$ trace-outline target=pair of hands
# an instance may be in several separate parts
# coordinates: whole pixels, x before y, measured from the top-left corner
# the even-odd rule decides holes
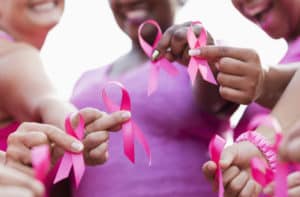
[[[250,172],[250,162],[253,157],[258,157],[264,159],[264,157],[261,153],[256,147],[256,146],[249,142],[243,142],[239,143],[236,143],[224,149],[222,153],[220,164],[222,170],[223,178],[223,182],[225,190],[224,197],[254,197],[258,196],[262,192],[268,195],[274,195],[274,183],[272,183],[265,188],[264,189],[252,179]],[[280,146],[279,155],[280,159],[286,162],[300,162],[299,152],[300,146],[300,122],[292,129],[286,133]],[[293,172],[287,177],[288,187],[288,197],[295,197],[300,196],[300,172]],[[212,184],[213,190],[217,191],[217,186],[215,180],[215,175],[217,167],[213,161],[209,161],[204,164],[202,168],[203,172],[206,177]]]
[[[265,72],[262,67],[259,56],[254,50],[248,49],[219,46],[212,46],[213,40],[209,33],[207,42],[208,46],[201,47],[200,49],[190,49],[188,45],[187,36],[188,30],[192,23],[188,22],[180,25],[174,25],[166,30],[152,55],[152,60],[156,60],[163,57],[172,62],[175,61],[187,66],[191,57],[192,56],[207,59],[210,66],[219,84],[219,93],[226,100],[240,104],[248,104],[254,101],[260,97],[262,93],[264,85]],[[193,32],[198,36],[203,28],[199,25],[193,25]]]
[[[17,131],[11,134],[8,139],[8,146],[6,154],[6,165],[19,170],[26,174],[24,176],[29,183],[33,174],[31,167],[31,148],[41,145],[48,144],[51,149],[51,159],[52,167],[62,156],[65,150],[76,153],[83,153],[86,165],[99,165],[104,163],[108,158],[108,145],[109,135],[108,131],[116,131],[121,129],[122,124],[129,120],[131,116],[130,112],[126,111],[119,111],[111,114],[107,114],[98,110],[90,108],[86,108],[79,111],[79,112],[85,121],[85,136],[82,142],[67,134],[62,130],[54,126],[50,125],[35,123],[23,123],[17,130]],[[40,191],[38,192],[31,187],[27,189],[35,194],[30,196],[40,196]],[[72,125],[75,126],[78,122],[78,115],[76,115],[70,119],[72,119]],[[9,183],[14,186],[13,180]],[[18,174],[22,174],[19,171]]]

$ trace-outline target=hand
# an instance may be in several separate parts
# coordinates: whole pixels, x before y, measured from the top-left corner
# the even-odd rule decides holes
[[[288,196],[291,197],[296,197],[300,196],[300,172],[294,172],[289,175],[287,179],[288,189]],[[274,195],[274,183],[272,183],[264,189],[264,194],[272,196]]]
[[[250,162],[253,157],[258,157],[263,158],[262,154],[254,145],[249,142],[240,142],[232,145],[224,149],[221,156],[220,165],[222,170],[223,178],[224,190],[225,188],[224,197],[240,197],[244,196],[249,197],[258,196],[262,188],[251,178],[250,169]],[[205,176],[212,184],[214,190],[216,191],[217,186],[215,182],[215,176],[217,168],[216,164],[212,161],[209,161],[204,164],[202,169]]]
[[[163,57],[167,59],[172,62],[175,61],[187,66],[189,62],[190,58],[188,52],[190,48],[189,49],[187,38],[187,34],[188,30],[192,23],[193,22],[187,22],[180,25],[176,25],[172,26],[166,30],[162,37],[153,53],[152,58],[153,62],[154,61]],[[200,33],[203,29],[201,25],[193,25],[193,29],[196,36],[199,36]],[[211,36],[208,33],[208,44],[213,44],[213,40]]]
[[[259,98],[264,90],[264,83],[266,71],[262,68],[259,56],[256,52],[250,49],[228,47],[210,46],[206,46],[199,49],[193,50],[191,54],[195,56],[207,59],[210,62],[214,62],[219,72],[217,75],[217,80],[220,85],[219,91],[221,96],[225,99],[239,104],[249,104]]]
[[[107,161],[108,157],[108,145],[109,135],[108,131],[116,131],[121,129],[123,123],[129,120],[131,116],[130,112],[126,111],[118,111],[111,114],[106,113],[92,108],[85,108],[79,111],[79,112],[83,117],[85,121],[85,129],[86,131],[84,140],[83,138],[84,150],[84,156],[86,164],[91,165],[97,165],[102,164]],[[78,120],[78,116],[74,118]]]
[[[299,153],[300,145],[300,122],[297,122],[289,131],[284,134],[284,137],[280,145],[279,154],[282,160],[289,162],[300,162],[300,157]]]
[[[29,176],[13,169],[2,165],[0,165],[0,196],[11,197],[20,197],[18,196],[27,197],[42,197],[44,192],[44,188],[43,185]]]
[[[6,164],[10,166],[18,169],[30,175],[34,175],[31,168],[31,155],[30,148],[37,146],[47,144],[52,148],[51,155],[51,162],[53,166],[57,161],[63,154],[64,150],[77,153],[83,151],[83,144],[79,141],[71,136],[68,135],[63,131],[56,127],[49,125],[45,124],[33,123],[23,123],[18,127],[17,131],[9,135],[8,140],[8,146],[6,156]]]

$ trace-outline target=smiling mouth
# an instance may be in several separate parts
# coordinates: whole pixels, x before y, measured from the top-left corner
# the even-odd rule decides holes
[[[46,1],[34,3],[31,5],[30,6],[31,9],[37,12],[45,12],[53,10],[57,5],[58,4],[57,0],[53,0],[55,1]]]

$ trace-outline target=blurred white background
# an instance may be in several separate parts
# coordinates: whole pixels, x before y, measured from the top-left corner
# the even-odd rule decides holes
[[[57,88],[60,94],[64,99],[68,99],[72,91],[72,87],[81,74],[86,70],[107,64],[126,51],[130,49],[130,43],[128,39],[119,29],[113,19],[107,0],[66,0],[66,8],[64,16],[60,24],[50,33],[42,52],[42,57],[46,66],[47,71]],[[203,22],[207,30],[211,32],[214,38],[224,40],[231,45],[257,49],[261,57],[261,59],[264,65],[276,64],[286,51],[286,44],[281,40],[272,40],[257,27],[241,16],[233,7],[230,0],[188,0],[187,4],[178,14],[177,22],[182,22],[194,20],[199,20]]]

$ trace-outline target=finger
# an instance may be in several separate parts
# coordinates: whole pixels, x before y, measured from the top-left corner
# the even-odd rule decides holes
[[[106,115],[95,121],[87,126],[86,129],[87,133],[89,133],[93,131],[110,130],[113,128],[114,128],[121,125],[127,121],[131,118],[131,113],[128,111],[118,111],[111,114]]]
[[[7,151],[7,162],[13,160],[11,161],[20,162],[25,165],[31,165],[31,155],[30,151],[27,147],[22,144],[18,143],[20,144],[11,145],[13,146],[8,146]]]
[[[296,187],[300,187],[300,172],[293,172],[295,173],[291,173],[288,177],[287,182],[288,180],[288,187],[291,188]]]
[[[242,190],[239,195],[239,197],[252,197],[255,192],[256,188],[256,184],[253,180],[249,180],[246,184],[244,188]]]
[[[34,177],[34,172],[32,168],[27,166],[27,165],[20,164],[20,163],[13,160],[8,160],[6,164],[6,166],[7,166],[14,169],[18,170],[18,171],[28,175],[28,176],[33,177]]]
[[[274,192],[274,182],[270,183],[269,185],[266,185],[268,186],[264,188],[263,191],[264,194],[267,195],[273,196]]]
[[[220,86],[219,88],[219,92],[223,99],[236,103],[241,104],[248,104],[252,102],[252,101],[251,97],[248,97],[243,91],[239,90],[233,89],[229,87]]]
[[[107,161],[108,157],[108,143],[103,143],[96,148],[90,151],[88,155],[88,164],[91,165],[97,165],[102,164]]]
[[[0,185],[5,186],[3,185],[9,186],[13,184],[13,185],[22,187],[30,189],[36,196],[41,196],[44,192],[44,188],[42,184],[37,181],[36,181],[27,175],[10,168],[2,166],[0,166]]]
[[[186,47],[188,43],[187,42],[187,33],[188,29],[187,27],[185,28],[180,28],[175,31],[172,37],[170,46],[171,48],[172,54],[176,55],[174,56],[177,57],[182,57],[184,50]]]
[[[161,39],[158,43],[156,48],[154,50],[151,58],[153,62],[161,58],[162,56],[163,58],[165,54],[170,45],[173,33],[177,30],[178,26],[175,25],[167,29],[161,38]]]
[[[223,172],[223,182],[225,189],[229,183],[238,175],[239,175],[241,171],[239,169],[237,166],[232,166],[230,167],[226,170]]]
[[[174,62],[176,60],[176,56],[172,53],[171,49],[169,50],[164,54],[164,58],[165,58],[171,62]]]
[[[72,119],[72,125],[77,125],[79,120],[79,114],[84,118],[85,124],[86,125],[90,124],[91,123],[97,119],[101,118],[103,116],[107,115],[107,113],[94,108],[90,108],[88,107],[80,110]]]
[[[211,60],[215,60],[219,59],[223,57],[229,57],[243,61],[247,61],[257,57],[257,53],[254,51],[250,49],[239,48],[222,46],[207,46],[209,45],[202,47],[197,51],[194,51],[193,55],[199,56],[199,57]]]
[[[209,161],[205,163],[202,167],[202,171],[208,181],[213,182],[214,182],[214,178],[216,173],[217,167],[217,166],[213,161]]]
[[[219,72],[220,72],[232,75],[240,76],[244,76],[249,70],[245,62],[240,61],[240,60],[227,57],[222,57],[218,62],[218,68]]]
[[[8,140],[8,146],[16,144],[23,144],[25,147],[32,148],[32,147],[47,144],[49,144],[49,141],[46,134],[42,132],[34,131],[28,131],[24,132],[15,132],[9,135]]]
[[[7,197],[37,197],[39,196],[35,196],[33,192],[30,189],[26,188],[19,187],[13,186],[13,184],[10,186],[0,186],[0,196]]]
[[[245,81],[243,77],[234,75],[227,74],[220,72],[217,76],[217,81],[219,82],[220,86],[225,87],[230,87],[232,89],[240,90],[244,90],[246,87]]]
[[[237,150],[236,146],[232,145],[233,146],[230,146],[224,149],[221,156],[220,165],[223,170],[225,170],[231,166],[234,161],[237,156]]]
[[[94,148],[98,146],[100,144],[106,141],[108,141],[109,137],[109,135],[107,131],[100,131],[96,132],[93,132],[88,134],[83,141],[84,147],[85,147],[85,151],[89,151]]]
[[[243,171],[238,175],[230,182],[226,188],[225,196],[236,196],[240,193],[247,183],[249,179],[249,176],[247,172]]]
[[[51,125],[34,123],[25,123],[27,124],[23,124],[19,127],[17,132],[23,132],[38,131],[44,133],[51,142],[53,142],[64,149],[65,150],[72,152],[81,152],[83,149],[83,144],[78,140],[71,136],[70,136],[63,131],[56,127]]]
[[[295,187],[288,190],[288,196],[291,197],[299,197],[300,195],[300,187],[298,186],[299,187]]]

